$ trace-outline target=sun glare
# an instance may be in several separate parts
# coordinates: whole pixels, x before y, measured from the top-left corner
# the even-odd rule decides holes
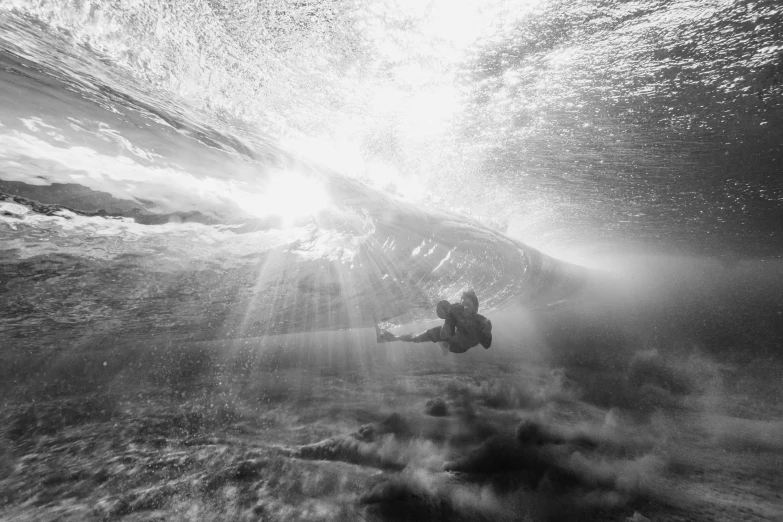
[[[307,216],[312,215],[325,208],[328,203],[328,197],[322,182],[311,177],[292,173],[283,173],[273,177],[262,194],[254,196],[241,198],[241,203],[244,208],[255,215],[264,217],[271,216],[276,216],[280,217],[284,226],[292,226],[299,220]]]
[[[425,192],[424,186],[416,174],[403,174],[395,167],[380,161],[367,160],[363,157],[358,145],[347,140],[308,138],[304,138],[297,141],[292,140],[286,143],[287,148],[324,166],[353,178],[361,179],[378,189],[391,192],[402,198],[412,201],[420,200]],[[287,188],[279,192],[284,194],[288,192]]]

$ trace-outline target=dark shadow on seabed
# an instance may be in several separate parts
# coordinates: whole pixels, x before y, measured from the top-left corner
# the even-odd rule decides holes
[[[604,282],[579,301],[533,310],[509,309],[492,315],[496,337],[492,348],[444,358],[434,345],[375,344],[372,330],[312,332],[260,338],[194,343],[160,339],[122,343],[88,352],[61,354],[44,362],[25,357],[4,365],[3,448],[0,481],[3,517],[11,519],[70,520],[98,519],[239,520],[576,520],[694,520],[774,520],[781,512],[780,484],[783,455],[780,370],[779,268],[753,264],[726,268],[707,261],[656,260],[658,278],[608,288]]]

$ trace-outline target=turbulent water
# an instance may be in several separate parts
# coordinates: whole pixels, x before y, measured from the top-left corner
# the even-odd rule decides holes
[[[281,421],[316,414],[296,401],[326,392],[344,411],[362,395],[385,397],[397,372],[452,366],[415,355],[378,359],[368,328],[377,323],[389,327],[434,320],[434,304],[474,288],[483,314],[495,320],[495,344],[489,371],[471,354],[463,371],[479,380],[514,365],[521,352],[556,372],[557,401],[574,398],[562,382],[578,382],[580,411],[561,414],[586,424],[596,408],[649,409],[715,404],[719,386],[734,402],[719,414],[770,421],[751,442],[780,459],[780,382],[770,372],[781,359],[783,296],[783,9],[776,0],[530,1],[291,0],[63,1],[5,0],[0,6],[0,369],[11,431],[2,435],[22,447],[0,454],[1,506],[11,518],[27,516],[17,474],[28,441],[51,434],[26,405],[82,394],[167,389],[181,401],[197,387],[243,381],[242,365],[271,372],[259,396],[293,400],[270,439],[306,444],[349,425],[348,419],[294,438],[300,424]],[[517,482],[494,485],[492,501],[461,497],[438,479],[417,476],[413,496],[450,494],[448,504],[387,511],[401,484],[362,498],[383,508],[372,516],[428,519],[442,517],[531,519],[573,516],[545,509],[527,493],[513,497]],[[293,455],[408,469],[423,455],[412,450],[369,457],[366,448],[350,458],[325,445],[303,446]],[[633,515],[625,484],[629,471],[623,467],[606,493],[579,495],[578,509],[600,507],[598,518]],[[504,407],[533,408],[517,383],[511,389],[446,387],[448,400],[500,400]],[[148,504],[130,499],[90,507],[92,516],[112,518],[166,507],[172,492]],[[279,519],[350,519],[359,514],[341,498],[338,511],[265,509]],[[594,444],[618,444],[638,456],[649,450],[643,436],[610,435],[604,427]],[[667,516],[686,505],[650,487],[641,495]],[[498,467],[490,446],[492,464],[455,459],[444,470],[484,473]],[[34,498],[36,517],[58,517],[51,491]],[[392,417],[375,428],[401,439],[413,435]],[[779,496],[754,506],[760,519],[780,513]],[[162,411],[159,405],[146,412],[115,407],[137,421]],[[444,441],[427,422],[414,440]],[[212,507],[192,519],[241,516]],[[565,475],[592,467],[570,456]],[[658,464],[645,463],[635,474],[659,476]],[[307,374],[352,383],[335,389]],[[434,380],[416,389],[427,395],[438,386]],[[276,503],[288,497],[268,485]],[[278,370],[296,374],[281,385]],[[239,469],[258,474],[246,458]],[[607,479],[600,473],[578,487]]]

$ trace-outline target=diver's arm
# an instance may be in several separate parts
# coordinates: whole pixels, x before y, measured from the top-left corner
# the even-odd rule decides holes
[[[455,329],[450,318],[447,318],[440,330],[440,339],[443,340],[448,339],[455,335]]]
[[[440,340],[446,340],[456,335],[456,325],[460,316],[461,309],[459,304],[454,304],[449,307],[448,312],[444,318],[444,323],[440,330]]]

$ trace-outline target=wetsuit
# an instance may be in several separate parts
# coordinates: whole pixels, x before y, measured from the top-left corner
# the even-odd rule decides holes
[[[491,323],[487,318],[480,314],[469,315],[462,304],[452,304],[445,321],[444,325],[431,328],[424,333],[414,337],[413,342],[422,342],[426,340],[437,343],[444,342],[448,344],[449,351],[453,353],[463,353],[480,343],[486,350],[490,347],[492,342]]]

